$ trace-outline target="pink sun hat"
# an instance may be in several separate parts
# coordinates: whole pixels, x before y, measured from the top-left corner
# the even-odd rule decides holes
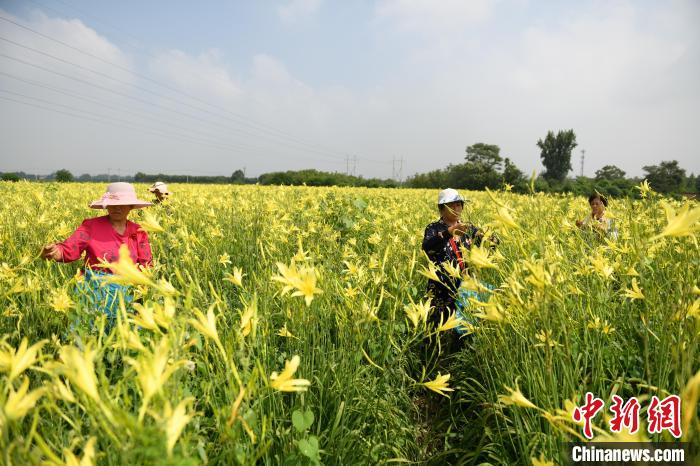
[[[141,208],[154,205],[150,202],[138,199],[134,187],[130,183],[122,182],[116,182],[108,185],[105,194],[99,199],[91,203],[88,207],[95,209],[104,209],[108,206],[121,205],[130,205],[134,208]]]

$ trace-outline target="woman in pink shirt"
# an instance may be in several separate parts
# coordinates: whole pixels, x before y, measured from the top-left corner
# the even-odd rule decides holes
[[[101,311],[109,317],[108,327],[112,324],[116,315],[120,291],[126,302],[130,301],[130,297],[126,294],[127,288],[119,285],[102,283],[101,277],[113,271],[103,266],[103,262],[118,262],[120,246],[126,245],[134,263],[144,267],[149,267],[153,261],[147,233],[141,229],[139,225],[127,219],[129,212],[134,209],[153,205],[137,198],[134,187],[128,183],[120,182],[108,184],[106,193],[98,200],[91,203],[90,207],[96,209],[107,209],[108,215],[84,220],[78,229],[64,242],[46,245],[42,251],[42,257],[60,262],[71,262],[79,259],[85,251],[84,273],[85,279],[81,285],[79,291],[84,299],[80,299],[91,308]]]

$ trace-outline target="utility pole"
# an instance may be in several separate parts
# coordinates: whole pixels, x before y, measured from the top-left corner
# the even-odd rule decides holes
[[[349,154],[345,156],[346,164],[346,175],[349,175],[350,173],[350,158]]]
[[[355,176],[357,172],[358,158],[355,154],[353,157],[353,164],[352,175]]]
[[[581,152],[581,171],[580,176],[583,177],[584,175],[584,165],[585,153],[585,149],[582,149]]]
[[[396,181],[401,182],[402,178],[403,164],[404,160],[403,156],[397,159],[396,157],[392,157],[392,178]]]

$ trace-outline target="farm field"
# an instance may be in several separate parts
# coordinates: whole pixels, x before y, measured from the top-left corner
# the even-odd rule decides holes
[[[584,197],[470,192],[462,217],[499,235],[497,251],[474,249],[467,257],[474,276],[463,285],[477,291],[483,282],[498,287],[487,303],[472,302],[475,323],[458,345],[449,342],[450,329],[427,326],[426,276],[433,272],[420,247],[425,226],[438,218],[433,190],[201,185],[174,185],[171,203],[132,212],[130,218],[149,232],[155,265],[146,275],[121,262],[121,280],[133,284],[138,303],[124,306],[113,332],[101,332],[105,320],[89,314],[75,292],[81,262],[59,264],[38,258],[42,244],[66,239],[84,218],[103,214],[86,206],[104,192],[104,184],[0,183],[0,448],[3,464],[162,464],[373,464],[431,462],[435,464],[561,464],[565,442],[586,439],[571,414],[589,392],[605,401],[607,407],[592,421],[595,440],[674,441],[670,432],[647,433],[647,407],[653,397],[680,396],[682,441],[700,446],[698,403],[700,390],[700,257],[697,241],[699,205],[664,199],[643,188],[644,199],[612,199],[609,208],[620,230],[617,242],[606,242],[574,225],[590,211]],[[640,400],[640,429],[636,434],[612,433],[607,426],[613,395]],[[146,186],[136,185],[141,196],[146,196]]]

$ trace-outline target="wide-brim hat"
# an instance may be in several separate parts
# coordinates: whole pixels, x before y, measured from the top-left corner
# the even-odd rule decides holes
[[[101,198],[90,203],[89,207],[95,209],[104,209],[109,206],[122,205],[130,205],[134,208],[141,208],[153,205],[151,202],[145,201],[137,198],[136,192],[134,188],[130,183],[122,182],[108,184],[105,194]]]
[[[155,192],[157,191],[162,194],[170,194],[170,193],[166,184],[162,182],[159,181],[155,183],[150,187],[147,189],[151,192]]]
[[[447,204],[453,202],[460,202],[464,203],[466,199],[462,197],[457,190],[451,188],[447,188],[439,192],[438,197],[438,205]]]

